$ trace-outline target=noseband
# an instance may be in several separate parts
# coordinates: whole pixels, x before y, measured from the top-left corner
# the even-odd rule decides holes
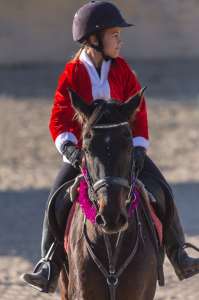
[[[127,179],[120,177],[116,177],[110,176],[108,177],[103,178],[105,179],[101,179],[94,183],[93,188],[95,192],[96,192],[103,187],[106,187],[110,185],[119,185],[126,188],[130,188],[130,187],[129,183]]]

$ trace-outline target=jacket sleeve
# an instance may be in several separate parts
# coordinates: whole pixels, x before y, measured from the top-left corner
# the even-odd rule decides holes
[[[147,108],[145,99],[144,96],[140,105],[139,109],[136,114],[133,122],[132,123],[132,127],[133,143],[135,147],[137,146],[141,146],[147,149],[149,146],[149,138],[148,127]],[[135,74],[126,63],[125,69],[126,77],[125,75],[126,80],[125,91],[125,98],[126,100],[130,98],[138,92],[141,88],[141,86]]]
[[[69,140],[77,144],[79,137],[79,124],[74,118],[75,113],[73,107],[72,107],[68,90],[70,79],[70,74],[66,67],[63,73],[60,75],[57,88],[55,92],[54,101],[52,108],[51,113],[49,124],[49,129],[53,140],[59,152],[62,153],[62,148],[65,142]]]

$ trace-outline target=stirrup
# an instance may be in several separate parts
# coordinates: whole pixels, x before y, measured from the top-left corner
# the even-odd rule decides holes
[[[55,242],[53,242],[48,251],[45,257],[41,258],[37,264],[36,265],[33,271],[33,273],[36,273],[40,268],[43,264],[47,265],[47,269],[49,270],[48,279],[49,281],[51,277],[51,272],[52,272],[51,268],[52,258],[55,251],[57,247],[57,243]]]
[[[191,248],[198,252],[199,252],[199,248],[192,244],[193,243],[186,243],[188,242],[184,243],[183,248],[184,249]]]
[[[181,280],[187,279],[197,274],[199,274],[199,269],[193,269],[195,268],[188,270],[184,272],[177,270],[175,270],[176,274],[180,281]],[[184,250],[188,248],[191,248],[198,252],[199,252],[199,248],[194,245],[191,243],[185,243],[182,245],[182,249]]]
[[[56,285],[54,284],[54,280],[52,283],[51,281],[53,273],[53,270],[54,264],[56,268],[56,264],[53,261],[53,256],[57,247],[58,243],[56,241],[51,244],[50,248],[47,253],[45,257],[41,258],[37,264],[36,265],[32,273],[24,273],[21,277],[21,279],[34,288],[40,291],[40,292],[49,293],[53,293],[56,289]],[[45,283],[41,285],[33,284],[33,281],[26,278],[23,276],[31,276],[35,274],[37,275],[37,274],[41,269],[41,273],[44,265],[45,269],[45,273],[46,271],[45,278]],[[53,286],[52,284],[53,282]]]
[[[33,273],[37,273],[41,268],[41,266],[45,264],[47,267],[48,273],[47,277],[48,281],[50,280],[51,276],[52,269],[51,266],[51,262],[48,258],[48,260],[45,258],[41,258],[37,264],[36,265],[34,269],[33,268]]]
[[[41,269],[42,265],[48,266],[47,267],[47,279],[49,283],[51,278],[52,272],[52,258],[57,246],[57,243],[55,242],[53,242],[47,253],[45,257],[41,258],[34,268],[33,273],[36,273]],[[48,285],[43,289],[39,291],[41,291],[46,293],[50,292],[48,290]]]
[[[42,258],[36,265],[32,273],[25,273],[21,275],[21,279],[30,286],[37,290],[41,292],[47,293],[51,292],[49,290],[49,284],[52,272],[52,270],[50,260],[47,261],[46,259]],[[28,275],[33,275],[40,271],[40,268],[41,270],[44,264],[46,267],[46,284],[42,286],[37,285],[30,281],[25,277]]]

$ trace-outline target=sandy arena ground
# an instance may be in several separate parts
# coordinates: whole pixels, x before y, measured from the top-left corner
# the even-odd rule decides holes
[[[46,88],[52,81],[55,87],[54,77],[57,73],[51,77],[42,71],[36,76],[27,79],[29,70],[10,70],[4,69],[4,74],[11,79],[13,86],[8,87],[2,72],[0,72],[0,79],[2,87],[0,85],[0,145],[1,149],[0,164],[0,292],[0,300],[51,299],[59,299],[58,294],[50,296],[41,294],[23,284],[19,278],[20,274],[30,270],[39,257],[42,220],[45,203],[51,183],[52,183],[61,163],[61,158],[54,146],[48,132],[48,120],[52,102],[51,101],[53,86],[50,90]],[[157,75],[150,80],[154,83],[154,90],[147,92],[147,101],[149,109],[149,120],[151,136],[151,146],[149,154],[159,166],[172,185],[188,241],[195,243],[199,248],[199,133],[199,92],[195,75],[195,85],[191,81],[186,91],[186,78],[182,78],[176,82],[160,80]],[[156,300],[199,300],[199,275],[183,282],[178,281],[168,261],[165,262],[165,269],[166,287],[157,289]],[[45,80],[45,85],[38,88],[37,82]],[[174,92],[167,93],[169,84]],[[161,82],[163,89],[157,88]],[[191,85],[195,88],[194,93],[190,86]]]

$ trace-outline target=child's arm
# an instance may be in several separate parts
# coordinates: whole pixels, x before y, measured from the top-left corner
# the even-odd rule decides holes
[[[54,100],[49,123],[49,129],[53,140],[59,152],[62,153],[63,151],[63,145],[68,141],[70,141],[77,145],[79,139],[80,133],[80,126],[78,122],[74,118],[75,113],[73,108],[71,105],[70,97],[68,91],[69,84],[70,78],[70,67],[68,64],[64,71],[59,78],[58,85],[55,93]],[[74,90],[76,88],[72,87]],[[70,85],[71,88],[71,82]]]
[[[132,123],[132,127],[133,141],[134,146],[140,146],[145,148],[146,150],[149,146],[149,137],[148,128],[147,109],[146,102],[144,96],[141,103],[139,110],[138,110]],[[125,63],[125,75],[126,80],[125,91],[125,98],[126,100],[130,98],[134,95],[139,91],[141,90],[141,86],[135,74],[128,65],[128,64]]]

